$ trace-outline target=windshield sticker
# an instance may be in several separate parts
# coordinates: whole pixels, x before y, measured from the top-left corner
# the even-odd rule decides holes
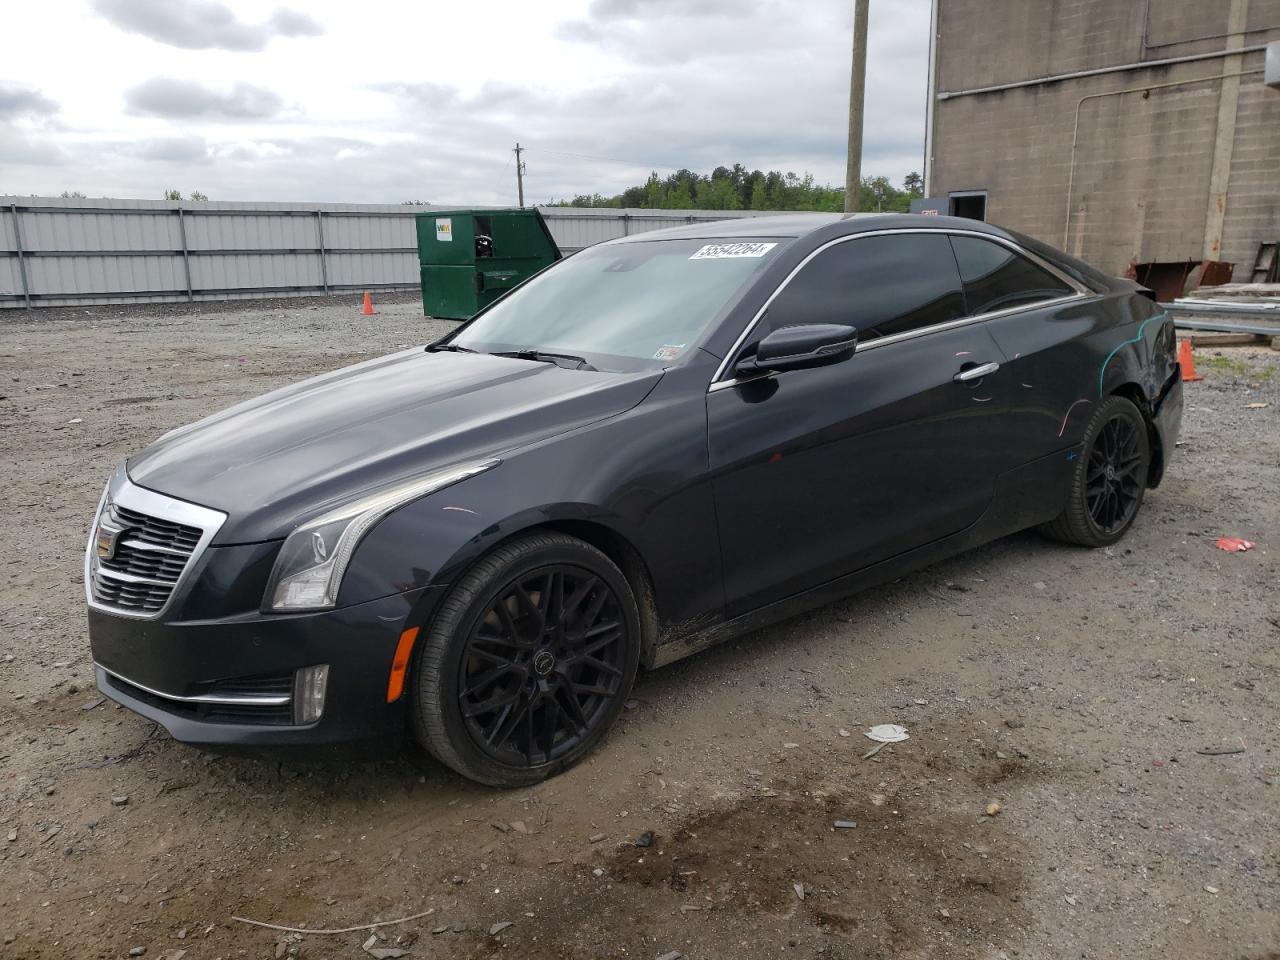
[[[451,218],[439,218],[435,219],[436,241],[452,241],[452,225]]]
[[[747,258],[759,258],[764,256],[778,244],[774,242],[735,242],[737,243],[706,244],[690,256],[689,260]]]
[[[684,344],[678,345],[663,345],[656,351],[653,358],[657,360],[668,361],[676,359],[680,353],[684,348]]]

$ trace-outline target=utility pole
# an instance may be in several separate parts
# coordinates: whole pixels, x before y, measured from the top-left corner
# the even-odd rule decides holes
[[[844,207],[845,212],[855,212],[858,207],[858,197],[861,179],[861,158],[863,134],[863,114],[866,66],[869,0],[855,0],[848,128],[847,168]]]
[[[516,161],[516,168],[518,192],[518,205],[522,210],[524,206],[523,176],[525,165],[521,158],[521,154],[523,149],[517,141],[514,150]]]

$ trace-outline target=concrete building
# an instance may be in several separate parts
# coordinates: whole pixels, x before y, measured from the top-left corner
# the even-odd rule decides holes
[[[935,0],[926,160],[926,208],[986,219],[1039,238],[1117,274],[1135,265],[1163,264],[1164,278],[1202,260],[1233,262],[1235,282],[1248,281],[1261,243],[1280,240],[1280,88],[1263,80],[1267,43],[1275,60],[1280,52],[1280,0]]]

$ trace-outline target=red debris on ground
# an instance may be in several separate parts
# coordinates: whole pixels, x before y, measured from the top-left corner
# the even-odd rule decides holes
[[[1216,545],[1219,549],[1230,552],[1242,552],[1252,549],[1256,544],[1252,541],[1238,538],[1228,537],[1221,537],[1216,541]]]

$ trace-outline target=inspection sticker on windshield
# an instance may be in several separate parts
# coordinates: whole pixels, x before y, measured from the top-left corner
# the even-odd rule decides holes
[[[735,243],[713,244],[706,244],[690,256],[690,260],[746,258],[761,258],[778,244],[773,242],[737,242]]]
[[[684,348],[684,344],[678,345],[662,345],[655,353],[653,358],[657,360],[668,361],[676,359]]]

